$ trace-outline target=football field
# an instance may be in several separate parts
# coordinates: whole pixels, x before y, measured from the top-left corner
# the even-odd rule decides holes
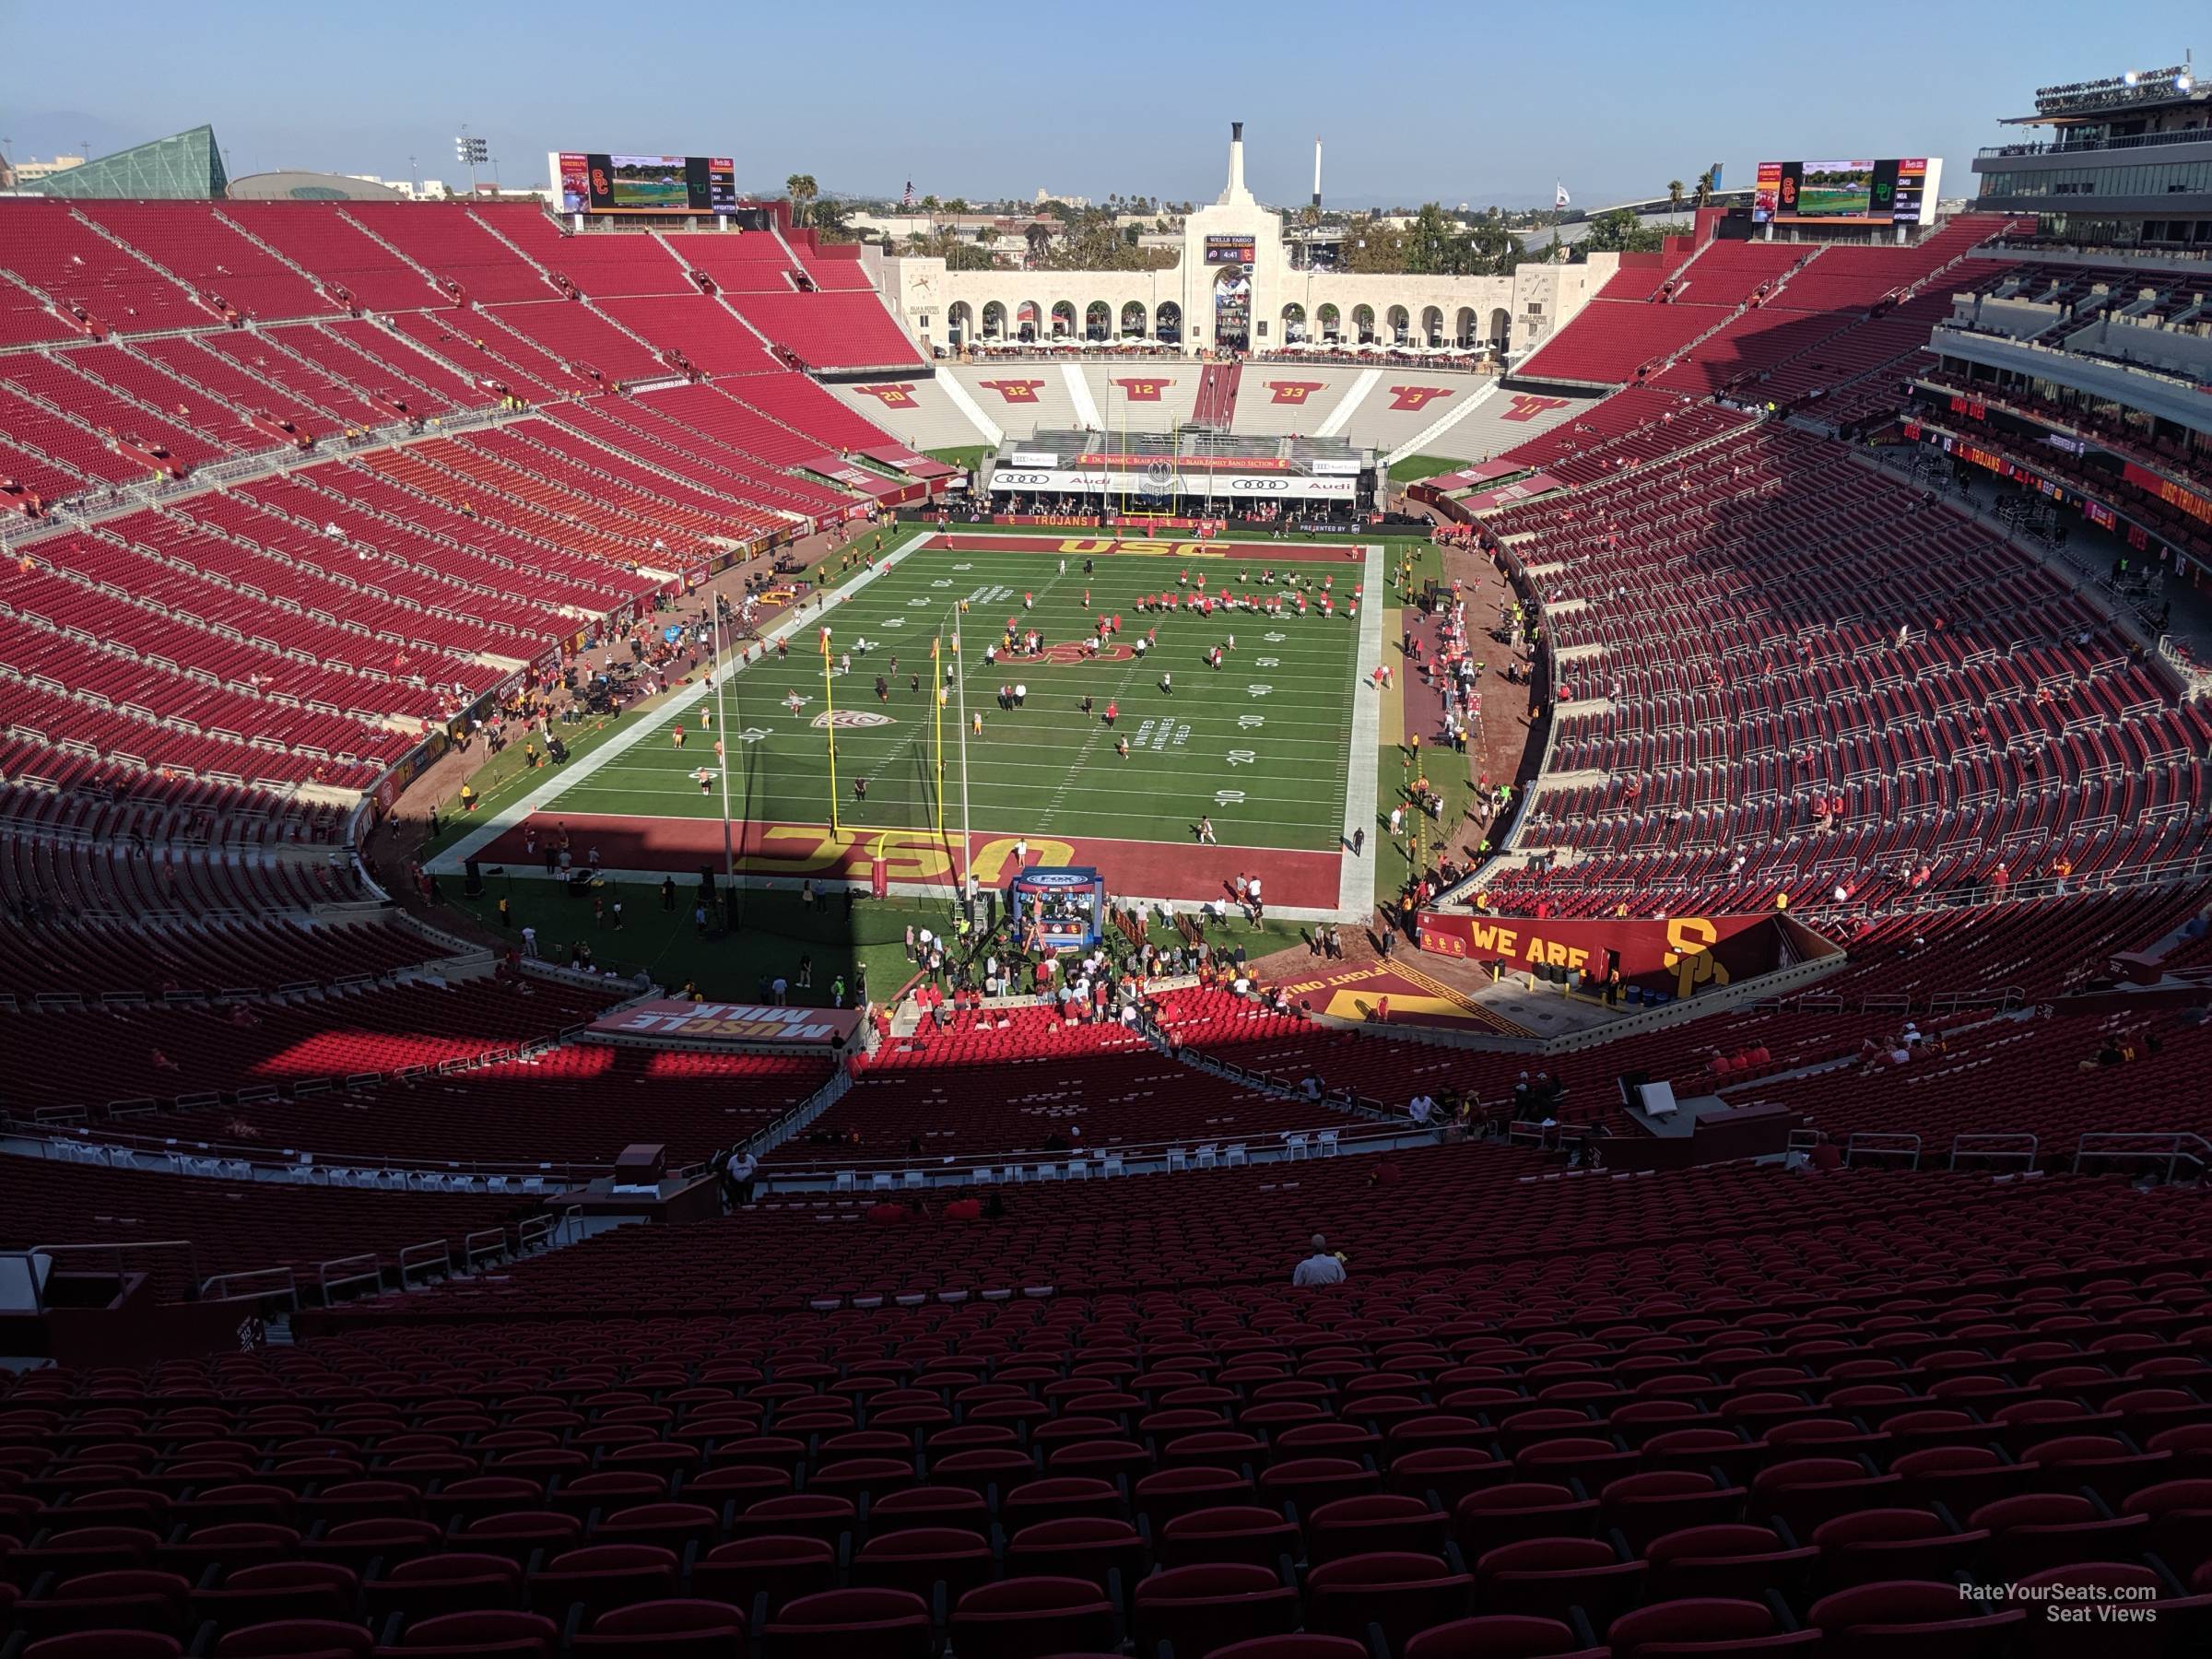
[[[1041,536],[914,531],[873,572],[790,614],[766,613],[770,647],[731,675],[720,692],[688,686],[622,735],[543,780],[447,854],[451,867],[471,854],[528,872],[531,839],[567,829],[579,861],[594,846],[606,870],[695,872],[724,864],[724,744],[733,861],[750,878],[870,882],[878,860],[892,888],[950,890],[967,853],[985,886],[1004,882],[1018,848],[1028,864],[1096,865],[1117,897],[1211,899],[1240,871],[1264,877],[1270,909],[1326,914],[1365,904],[1366,865],[1347,877],[1346,838],[1373,821],[1377,695],[1359,679],[1380,660],[1382,553],[1366,547],[1265,543],[1122,542],[1087,533]],[[1007,628],[1040,638],[1040,651],[1005,653]],[[1103,648],[1092,650],[1100,617],[1120,619]],[[1202,820],[1218,844],[1200,844]]]

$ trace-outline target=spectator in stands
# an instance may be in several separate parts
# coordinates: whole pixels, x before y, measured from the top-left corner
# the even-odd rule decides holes
[[[726,1208],[735,1209],[747,1205],[752,1201],[754,1183],[759,1165],[758,1157],[741,1147],[729,1154],[724,1163],[722,1172],[722,1190]]]
[[[1328,1252],[1324,1235],[1316,1232],[1311,1239],[1312,1253],[1297,1265],[1292,1280],[1294,1288],[1317,1288],[1339,1285],[1346,1281],[1347,1274],[1342,1254]]]

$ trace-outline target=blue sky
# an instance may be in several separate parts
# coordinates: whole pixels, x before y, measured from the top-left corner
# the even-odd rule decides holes
[[[548,148],[735,155],[740,187],[763,188],[804,170],[830,191],[987,195],[1114,193],[1206,199],[1219,192],[1228,121],[1247,122],[1249,182],[1265,200],[1303,201],[1317,134],[1327,140],[1325,193],[1331,203],[1547,201],[1557,177],[1586,206],[1653,191],[1720,159],[1734,183],[1760,158],[1941,154],[1948,195],[1971,188],[1965,163],[2038,85],[2173,63],[2206,19],[2201,0],[2143,0],[2090,13],[2076,0],[1823,6],[1705,0],[1667,6],[1567,0],[1508,6],[1409,0],[1381,6],[1284,0],[1111,6],[836,4],[422,4],[319,6],[234,0],[198,23],[173,6],[91,1],[4,9],[17,92],[0,112],[11,154],[45,156],[88,139],[97,151],[212,121],[235,173],[291,165],[343,171],[454,178],[451,141],[462,122],[490,138],[507,183],[542,183]]]

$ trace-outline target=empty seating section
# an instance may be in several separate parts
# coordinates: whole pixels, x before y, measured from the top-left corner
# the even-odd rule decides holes
[[[815,230],[799,230],[791,241],[794,251],[799,257],[802,267],[819,288],[828,290],[871,289],[874,286],[862,264],[863,247],[857,242],[819,245]]]
[[[389,332],[367,320],[350,319],[321,324],[320,334],[362,358],[376,371],[360,382],[373,391],[395,375],[401,385],[418,387],[447,401],[451,407],[465,409],[482,407],[496,401],[496,394],[472,375],[432,351],[413,348],[394,332]]]
[[[924,364],[915,345],[872,292],[823,291],[815,293],[783,292],[731,293],[729,304],[777,346],[787,349],[806,368],[824,371],[885,368],[918,368]]]
[[[442,416],[459,408],[480,406],[488,399],[427,359],[418,358],[409,374],[390,358],[369,354],[359,342],[375,332],[356,322],[359,333],[349,336],[321,327],[292,327],[278,331],[276,336],[287,351],[330,376],[334,382],[354,386],[388,418],[401,412],[416,418]]]
[[[503,327],[527,338],[548,354],[577,371],[578,385],[613,390],[621,382],[664,377],[671,372],[650,347],[599,313],[573,301],[551,300],[492,308],[485,314]]]
[[[503,458],[449,438],[364,457],[363,466],[408,490],[420,493],[460,513],[483,518],[515,535],[622,566],[633,565],[652,553],[653,536],[641,534],[636,523],[616,507],[591,498],[576,496]]]
[[[1516,368],[1516,377],[1537,381],[1554,380],[1578,383],[1618,383],[1633,379],[1638,370],[1671,356],[1697,337],[1727,321],[1728,311],[1694,305],[1638,304],[1600,299],[1592,301],[1559,334]]]
[[[388,320],[393,332],[444,363],[468,382],[497,395],[503,393],[534,403],[549,402],[572,392],[569,376],[535,348],[502,331],[491,330],[477,314],[455,309],[442,312],[394,313]]]
[[[34,343],[57,342],[80,337],[76,329],[60,320],[44,299],[8,276],[8,267],[0,265],[0,347]]]
[[[393,647],[368,634],[293,616],[230,587],[201,583],[199,571],[220,571],[282,594],[282,567],[180,521],[149,513],[112,521],[113,532],[135,544],[87,536],[43,539],[26,556],[32,567],[0,570],[0,594],[20,624],[96,637],[109,652],[134,654],[154,669],[173,666],[213,677],[229,690],[281,700],[279,705],[348,713],[360,725],[437,719],[453,705],[424,682],[396,679],[390,667]],[[489,684],[489,672],[454,662],[472,690]],[[303,582],[300,591],[314,596],[316,588]]]
[[[212,687],[177,669],[155,666],[130,652],[117,652],[53,631],[52,621],[0,618],[0,678],[25,685],[66,688],[66,694],[94,710],[117,710],[178,728],[347,763],[391,764],[408,748],[410,741],[391,729],[375,730],[341,716],[281,704],[254,694]]]
[[[354,306],[373,312],[420,309],[445,303],[424,271],[363,229],[346,210],[314,204],[241,201],[224,203],[219,215],[324,284],[343,290]]]
[[[197,336],[133,340],[126,350],[149,359],[166,374],[192,387],[198,397],[219,399],[244,416],[255,416],[292,426],[299,439],[318,440],[343,431],[354,418],[371,422],[382,417],[367,408],[345,415],[333,414],[281,379],[282,366],[266,373],[272,354],[249,336],[224,343],[228,349],[217,349]]]
[[[1755,396],[1765,389],[1756,382],[1771,366],[1809,351],[1847,325],[1842,319],[1825,311],[1809,313],[1771,308],[1745,311],[1712,335],[1693,346],[1680,359],[1648,382],[1655,387],[1705,395],[1745,385]]]
[[[882,446],[889,441],[879,423],[845,406],[828,388],[800,374],[777,372],[718,387],[723,395],[750,406],[773,420],[831,451],[858,450]]]
[[[691,406],[701,416],[698,427],[663,412],[660,394],[649,398],[573,405],[561,410],[561,423],[610,448],[630,454],[711,491],[743,495],[769,514],[841,508],[850,498],[841,491],[782,472],[711,437],[706,422],[735,415],[732,424],[751,436],[760,423],[745,419],[742,408],[708,398]]]
[[[1791,243],[1740,242],[1713,241],[1677,273],[1674,281],[1675,301],[1731,309],[1767,297],[1775,285],[1814,258],[1817,251]]]
[[[347,203],[340,212],[438,282],[457,284],[471,303],[481,306],[553,298],[557,292],[543,273],[524,261],[486,224],[503,222],[506,216],[497,207],[397,203]],[[523,212],[543,215],[533,206]]]
[[[796,291],[791,279],[792,255],[774,233],[767,231],[673,234],[666,239],[685,268],[706,274],[719,289],[733,296],[758,293],[789,293]]]
[[[99,535],[35,544],[36,556],[82,581],[117,583],[141,606],[176,623],[174,652],[179,660],[206,661],[199,630],[236,629],[245,645],[276,653],[305,652],[320,665],[387,688],[371,691],[340,683],[322,695],[326,702],[346,692],[345,709],[377,718],[451,713],[497,682],[499,669],[476,660],[477,631],[370,595],[359,586],[335,581],[332,570],[344,552],[320,536],[254,512],[249,503],[200,500],[166,511],[128,515],[102,525]],[[226,661],[226,683],[291,687],[298,670],[279,671],[253,656]],[[269,534],[269,542],[250,544],[233,538],[234,527]],[[140,641],[147,656],[171,655],[158,640]],[[279,598],[298,604],[298,613],[272,603]],[[202,580],[219,573],[228,582]]]
[[[1718,444],[1666,473],[1610,482],[1562,504],[1524,505],[1490,521],[1500,534],[1536,533],[1518,548],[1548,601],[1587,599],[1589,607],[1555,622],[1562,701],[1604,700],[1606,712],[1561,726],[1554,769],[1605,773],[1605,782],[1541,791],[1517,844],[1574,850],[1559,883],[1602,892],[1711,889],[1731,876],[1765,904],[1778,888],[1816,903],[1840,884],[1858,904],[1986,882],[2002,865],[2007,877],[2141,867],[2193,850],[2212,728],[2199,704],[2178,705],[2148,669],[2131,665],[2103,619],[2040,566],[1960,516],[1924,505],[1822,441],[1771,425]]]
[[[819,1167],[826,1159],[870,1162],[900,1159],[920,1170],[966,1159],[1065,1158],[1071,1151],[1106,1158],[1136,1147],[1178,1140],[1220,1147],[1300,1130],[1353,1126],[1358,1120],[1331,1110],[1238,1087],[1155,1052],[1137,1033],[1114,1023],[1063,1025],[1053,1008],[1033,1006],[998,1015],[980,1010],[949,1017],[946,1027],[888,1041],[873,1054],[854,1085],[811,1129],[811,1138],[787,1142],[773,1157]]]
[[[32,999],[274,993],[282,987],[329,982],[407,970],[441,950],[408,930],[382,924],[321,924],[265,912],[270,900],[296,901],[296,888],[328,884],[330,900],[354,897],[327,869],[260,870],[250,889],[241,871],[219,872],[189,855],[121,854],[97,861],[68,847],[32,843],[10,849],[7,880],[12,902],[34,902],[41,921],[8,924],[9,942],[29,954],[13,953],[0,978],[11,996]],[[120,1027],[76,1028],[80,1036],[97,1036],[83,1052],[71,1047],[66,1029],[33,1027],[11,1018],[10,1050],[25,1075],[11,1088],[9,1110],[28,1118],[45,1109],[94,1109],[113,1101],[237,1089],[249,1081],[222,1065],[202,1065],[162,1049],[182,1069],[153,1065],[149,1045],[104,1047]],[[242,920],[232,901],[255,895]],[[179,1026],[177,1041],[191,1043],[192,1027]]]
[[[248,425],[234,406],[185,382],[122,343],[88,346],[49,359],[15,357],[0,359],[0,374],[12,379],[31,370],[33,364],[76,374],[113,391],[131,404],[159,416],[162,426],[156,429],[189,429],[223,454],[238,453],[262,447],[267,441]]]
[[[186,1006],[114,1007],[11,1015],[0,1020],[12,1069],[10,1109],[19,1120],[76,1108],[88,1120],[169,1135],[271,1146],[267,1136],[234,1134],[240,1107],[267,1104],[312,1152],[323,1135],[352,1147],[375,1139],[374,1100],[409,1096],[441,1065],[513,1056],[518,1043],[550,1042],[562,1029],[607,1006],[614,994],[534,982],[478,978],[447,985],[435,980],[263,997],[279,986],[328,984],[411,972],[441,948],[407,927],[388,924],[310,925],[294,922],[227,935],[213,928],[151,936],[172,959],[138,966],[121,960],[88,990],[159,990],[154,976],[196,975],[179,988],[214,995],[254,994],[256,1000]],[[274,1095],[307,1084],[345,1084],[350,1079],[356,1093],[345,1098],[303,1094],[289,1114]],[[206,1117],[112,1115],[111,1106],[199,1108]],[[411,1136],[387,1126],[379,1152],[409,1155]],[[535,1141],[509,1133],[503,1153],[526,1156]],[[604,1155],[621,1124],[601,1124],[594,1149]],[[487,1111],[478,1121],[486,1129],[511,1126],[504,1112]],[[263,934],[272,942],[264,960],[244,954]],[[431,1146],[457,1132],[430,1126]],[[437,1108],[457,1120],[453,1099]]]
[[[1894,249],[1713,241],[1679,265],[1674,255],[1629,255],[1594,300],[1514,372],[1539,381],[1617,382],[1645,377],[1653,387],[1696,398],[1721,393],[1789,407],[1858,382],[1846,400],[1822,404],[1818,414],[1837,425],[1880,407],[1895,392],[1876,374],[1926,346],[1928,326],[1949,311],[1948,294],[2008,267],[2009,260],[1971,258],[1971,250],[2002,228],[1997,219],[1962,216],[1915,247]],[[1565,471],[1551,462],[1589,446],[1556,435],[1549,447],[1508,452],[1576,483],[1675,453],[1711,429],[1648,432],[1644,419],[1602,409],[1574,423],[1602,435],[1635,427],[1643,441],[1618,448],[1602,468],[1583,465]]]
[[[603,1170],[626,1146],[642,1139],[664,1144],[674,1165],[693,1165],[767,1127],[830,1080],[828,1061],[793,1056],[700,1054],[570,1043],[453,1071],[396,1077],[401,1066],[431,1066],[492,1048],[494,1031],[454,1029],[459,1045],[429,1046],[420,1033],[403,1026],[385,1038],[347,1025],[349,1005],[391,997],[382,992],[283,1012],[282,1031],[255,1030],[239,1046],[212,1055],[196,1088],[173,1077],[159,1080],[187,1103],[155,1116],[104,1112],[105,1100],[87,1103],[80,1080],[56,1077],[25,1099],[87,1106],[91,1137],[157,1135],[189,1144],[260,1152],[284,1146],[325,1159],[547,1163]],[[389,1049],[382,1064],[344,1064],[316,1031],[315,1020],[347,1036],[369,1063]],[[215,1097],[248,1092],[254,1136],[241,1144],[233,1130],[241,1110]],[[556,1018],[531,1004],[520,1037],[546,1037]]]
[[[141,484],[164,476],[181,477],[190,466],[217,453],[205,441],[46,361],[12,359],[0,366],[0,424],[18,445],[93,479],[114,484]],[[69,400],[69,412],[53,399],[56,393]]]
[[[312,335],[312,330],[279,328],[261,331],[251,336],[234,334],[200,336],[195,342],[203,350],[222,356],[255,378],[283,390],[293,403],[322,410],[349,428],[373,427],[392,421],[399,412],[374,400],[367,388],[357,386],[294,351],[288,340],[293,334]]]
[[[98,1628],[127,1581],[137,1624],[184,1637],[209,1619],[235,1652],[368,1651],[368,1629],[398,1625],[406,1652],[455,1637],[549,1654],[564,1627],[582,1652],[735,1652],[757,1627],[767,1655],[926,1653],[941,1618],[961,1654],[1134,1652],[1422,1654],[1690,1652],[1800,1627],[1867,1644],[1870,1619],[1922,1621],[1925,1652],[1973,1652],[1987,1617],[1949,1582],[2096,1572],[2161,1589],[2159,1639],[2203,1630],[2204,1559],[2205,1218],[2185,1195],[1865,1172],[1820,1181],[1742,1170],[1644,1182],[1515,1181],[1512,1161],[1426,1153],[1379,1194],[1352,1167],[1316,1167],[1289,1192],[1250,1171],[1018,1194],[1019,1220],[908,1230],[865,1225],[860,1204],[756,1213],[696,1229],[628,1228],[457,1284],[307,1313],[308,1341],[216,1359],[30,1372],[0,1397],[2,1572],[29,1629]],[[280,1233],[235,1205],[198,1269],[303,1264],[365,1251],[396,1271],[395,1246],[509,1220],[490,1196],[318,1192],[255,1189]],[[1282,1282],[1315,1211],[1331,1215],[1356,1265],[1349,1287],[1316,1297]],[[89,1209],[134,1209],[149,1177],[66,1169]],[[674,1627],[717,1631],[710,1643],[671,1650],[627,1632]],[[216,1224],[171,1208],[152,1218],[176,1230]],[[1056,1288],[983,1300],[971,1287]]]
[[[1660,458],[1746,425],[1749,417],[1695,398],[1688,393],[1643,385],[1629,387],[1573,413],[1571,418],[1505,452],[1504,458],[1549,473],[1569,484],[1588,484]]]
[[[279,319],[328,314],[335,305],[288,263],[258,245],[210,203],[88,201],[76,205],[77,211],[194,289],[210,307],[265,323]]]
[[[1694,237],[1665,237],[1662,251],[1623,253],[1617,270],[1594,298],[1611,300],[1644,301],[1654,299],[1697,249]]]
[[[682,263],[655,234],[571,234],[538,211],[499,207],[485,213],[487,223],[534,262],[569,280],[579,291],[595,300],[613,296],[678,296],[698,294]]]
[[[32,199],[11,200],[6,204],[6,236],[0,243],[5,267],[65,312],[83,312],[107,332],[131,332],[214,325],[219,318],[194,300],[186,289],[78,218],[70,203]]]
[[[125,1258],[134,1269],[151,1273],[169,1300],[199,1290],[184,1268],[188,1260],[202,1282],[219,1275],[291,1268],[305,1287],[319,1284],[321,1264],[366,1255],[377,1260],[351,1265],[372,1277],[400,1269],[402,1251],[428,1242],[445,1241],[457,1260],[468,1234],[505,1228],[536,1209],[536,1202],[513,1194],[471,1195],[427,1192],[383,1193],[326,1185],[288,1184],[113,1169],[18,1157],[0,1157],[0,1250],[87,1242],[152,1246],[183,1239],[192,1253],[147,1249]]]
[[[599,300],[598,308],[624,327],[658,348],[677,348],[695,371],[707,375],[758,375],[779,370],[763,339],[719,300],[693,293],[690,297],[636,297]]]

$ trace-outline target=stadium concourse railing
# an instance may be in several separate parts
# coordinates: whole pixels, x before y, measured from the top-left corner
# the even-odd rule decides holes
[[[2212,1141],[2189,1130],[2089,1131],[2079,1134],[2066,1171],[2076,1174],[2100,1172],[2113,1164],[2140,1171],[2162,1170],[2165,1181],[2201,1180],[2212,1161]],[[2041,1149],[2041,1137],[2026,1131],[1999,1131],[1956,1133],[1942,1152],[1945,1170],[1957,1172],[1966,1166],[2013,1166],[2018,1174],[2037,1171]],[[1921,1133],[1907,1131],[1853,1131],[1842,1142],[1841,1156],[1846,1168],[1863,1164],[1920,1170],[1924,1159],[1937,1155]],[[1790,1132],[1786,1149],[1790,1155],[1807,1153],[1829,1139],[1823,1131],[1807,1127]]]
[[[0,1132],[0,1153],[131,1171],[300,1186],[525,1197],[559,1195],[606,1175],[606,1162],[502,1160],[488,1159],[440,1159],[322,1154],[290,1147],[276,1152],[234,1142],[133,1134],[75,1124],[14,1123]]]
[[[755,1183],[763,1191],[903,1194],[940,1188],[1112,1179],[1155,1173],[1288,1162],[1436,1144],[1440,1129],[1416,1126],[1401,1115],[1387,1121],[1379,1116],[1365,1128],[1346,1127],[1341,1110],[1335,1124],[1267,1132],[1265,1136],[1196,1141],[1193,1137],[1129,1143],[1077,1153],[1011,1149],[926,1159],[905,1156],[871,1160],[826,1157],[822,1162],[761,1167]]]

